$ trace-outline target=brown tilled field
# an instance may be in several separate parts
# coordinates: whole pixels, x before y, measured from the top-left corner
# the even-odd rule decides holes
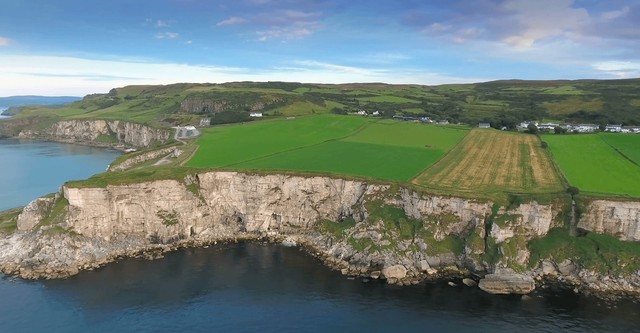
[[[412,183],[430,188],[457,191],[477,193],[499,192],[530,193],[548,193],[562,191],[563,187],[560,178],[555,170],[549,153],[541,147],[541,142],[536,136],[491,130],[481,130],[477,129],[471,131],[462,141],[441,160],[415,178]]]

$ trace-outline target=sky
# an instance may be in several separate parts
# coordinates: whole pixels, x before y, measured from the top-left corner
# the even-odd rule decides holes
[[[114,87],[139,84],[167,84],[181,82],[286,81],[313,83],[375,82],[424,84],[465,83],[505,79],[547,80],[552,79],[607,79],[640,77],[640,0],[380,0],[358,1],[334,0],[93,0],[0,0],[0,96],[21,95],[81,95],[106,92]]]

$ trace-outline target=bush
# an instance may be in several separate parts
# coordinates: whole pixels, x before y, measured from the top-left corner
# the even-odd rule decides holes
[[[573,186],[569,186],[567,189],[567,192],[573,196],[574,196],[578,195],[580,191],[579,190],[578,188]]]

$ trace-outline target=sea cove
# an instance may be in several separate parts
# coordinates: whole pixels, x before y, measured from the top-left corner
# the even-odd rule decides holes
[[[0,139],[0,183],[3,187],[0,191],[0,211],[15,207],[22,206],[41,196],[58,191],[59,187],[66,181],[76,179],[83,179],[97,173],[103,172],[107,167],[120,153],[114,150],[59,143],[12,139]]]
[[[383,282],[349,278],[327,268],[319,261],[295,248],[259,243],[220,244],[206,248],[191,248],[165,254],[165,258],[151,261],[140,259],[125,259],[96,270],[84,272],[68,279],[46,281],[0,280],[0,293],[5,301],[0,302],[0,330],[7,332],[112,332],[117,331],[155,332],[197,331],[262,332],[354,332],[411,331],[417,329],[434,332],[585,332],[589,331],[608,332],[633,331],[637,329],[640,305],[630,301],[610,303],[564,291],[539,290],[532,294],[530,299],[524,300],[519,296],[494,296],[465,286],[457,280],[455,288],[444,282],[401,287],[388,285]]]

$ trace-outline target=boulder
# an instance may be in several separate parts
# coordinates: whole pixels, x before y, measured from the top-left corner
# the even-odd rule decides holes
[[[562,275],[572,275],[577,271],[577,267],[575,263],[568,259],[563,260],[558,266],[558,269]]]
[[[480,280],[479,284],[479,288],[486,292],[493,294],[527,294],[531,292],[535,289],[535,284],[533,278],[526,275],[514,273],[509,273],[505,274],[489,274],[485,276],[485,278]]]
[[[464,282],[462,283],[469,287],[473,287],[477,286],[478,283],[475,281],[469,278],[465,278],[461,281]]]
[[[55,197],[42,197],[34,200],[25,207],[22,212],[17,219],[17,229],[21,231],[30,230],[38,224],[49,212],[55,200]]]
[[[386,267],[382,270],[382,274],[386,279],[391,280],[389,279],[397,280],[402,279],[406,276],[407,272],[407,269],[402,265],[393,265],[395,266]]]
[[[552,261],[548,260],[544,260],[543,262],[542,260],[542,271],[543,275],[547,275],[556,276],[557,274],[557,270],[555,265]]]

